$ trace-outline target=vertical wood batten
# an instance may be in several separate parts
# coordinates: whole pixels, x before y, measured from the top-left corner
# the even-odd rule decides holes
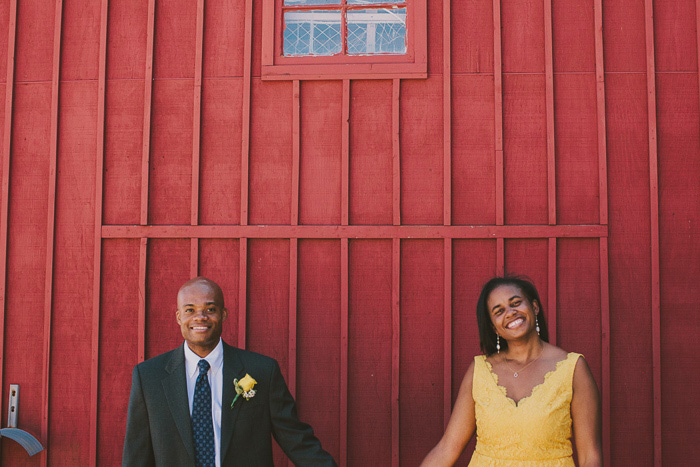
[[[57,0],[55,4],[51,94],[51,107],[48,192],[46,251],[45,284],[44,291],[43,359],[42,412],[41,435],[45,445],[48,448],[49,440],[49,419],[50,377],[52,306],[53,280],[53,265],[55,226],[57,171],[59,100],[59,87],[61,52],[62,20],[63,0]],[[41,451],[41,465],[46,466],[48,462],[48,449]]]
[[[502,50],[501,23],[500,0],[493,0],[494,54],[494,135],[495,157],[495,184],[496,216],[496,225],[504,225],[504,165],[503,142],[503,96],[502,73]],[[502,239],[498,239],[501,241],[499,244],[502,250]]]
[[[301,150],[300,123],[301,116],[300,101],[300,81],[294,79],[292,89],[293,94],[292,97],[292,171],[291,175],[292,179],[291,190],[291,206],[290,221],[291,225],[298,225],[299,215],[299,191],[300,169],[300,154]]]
[[[600,249],[601,318],[602,340],[601,338],[602,382],[603,450],[605,465],[611,465],[611,381],[611,338],[609,298],[609,276],[608,239],[602,236],[599,241]],[[603,37],[603,11],[602,0],[594,0],[595,51],[596,81],[598,158],[599,172],[599,224],[608,225],[607,152],[605,94],[605,79]]]
[[[610,346],[611,342],[610,327],[609,286],[608,238],[606,237],[599,238],[600,254],[601,310],[602,350],[601,354],[602,366],[602,395],[603,439],[604,465],[611,465],[611,442],[610,438],[611,412],[611,363]]]
[[[5,85],[5,104],[4,119],[2,174],[1,190],[2,204],[0,211],[0,256],[2,263],[0,267],[0,394],[3,394],[4,354],[5,318],[6,282],[7,272],[7,251],[9,200],[9,174],[10,170],[13,96],[14,82],[14,64],[17,12],[17,0],[13,0],[10,5],[8,28],[7,70]]]
[[[240,225],[248,225],[249,168],[250,133],[251,113],[252,46],[253,10],[253,0],[246,0],[245,11],[243,70],[242,113],[241,162],[241,186]],[[247,297],[247,238],[240,238],[239,245],[239,295],[238,318],[238,347],[245,349],[246,345]]]
[[[140,211],[140,225],[148,225],[148,199],[151,128],[153,61],[155,22],[155,0],[149,0],[148,9],[145,68],[144,87],[144,107],[142,141],[141,188]],[[139,259],[139,299],[138,344],[138,362],[145,360],[146,297],[146,272],[148,239],[142,238],[140,242]]]
[[[502,71],[502,48],[501,25],[501,5],[500,0],[493,0],[493,18],[494,60],[494,135],[495,175],[496,225],[504,225],[505,210],[504,205],[504,164],[503,141],[503,94]],[[497,238],[496,243],[496,274],[500,276],[505,273],[505,245],[504,238]]]
[[[349,160],[350,150],[349,146],[350,132],[350,126],[349,122],[350,116],[350,79],[343,80],[342,99],[341,134],[341,225],[349,225]]]
[[[443,165],[443,217],[444,225],[451,225],[452,186],[451,182],[452,170],[451,165],[452,153],[451,148],[452,144],[451,63],[451,0],[445,0],[443,5],[443,139],[444,160]],[[443,317],[443,425],[446,428],[451,412],[452,390],[452,242],[451,238],[444,238],[444,269],[443,286],[444,290]]]
[[[339,461],[341,467],[347,465],[348,425],[349,340],[349,238],[342,238],[341,243],[341,324],[340,375],[340,386],[341,390],[340,399],[340,457]],[[349,225],[349,165],[350,149],[349,145],[350,133],[350,79],[343,80],[341,125],[341,225]]]
[[[608,225],[608,201],[607,178],[607,150],[606,127],[605,98],[605,77],[604,62],[603,35],[602,0],[595,0],[594,6],[595,38],[596,93],[597,103],[597,130],[599,173],[599,222],[604,225]]]
[[[444,238],[444,310],[443,361],[443,425],[446,429],[451,413],[452,391],[452,238]]]
[[[659,223],[658,157],[657,138],[656,107],[655,58],[654,33],[653,0],[645,0],[645,31],[646,55],[647,92],[649,163],[650,219],[651,249],[651,277],[652,327],[653,375],[654,439],[654,465],[661,466],[662,462],[661,403],[661,361],[660,310],[660,280]]]
[[[400,433],[399,416],[399,397],[400,393],[399,388],[400,342],[400,239],[395,237],[392,241],[392,375],[391,382],[392,386],[391,409],[391,414],[392,426],[391,430],[392,444],[392,467],[398,467],[400,462],[399,453],[399,437]]]
[[[401,221],[401,212],[400,161],[400,79],[394,79],[392,91],[392,162],[393,190],[392,194],[393,198],[393,225],[400,225]]]
[[[137,332],[138,338],[137,358],[139,363],[145,360],[145,332],[146,310],[146,282],[147,254],[148,238],[140,238],[139,257],[139,277],[138,281],[139,293],[138,324],[138,328]]]
[[[549,331],[549,340],[553,345],[557,345],[557,238],[548,238],[548,312],[547,316]]]
[[[296,397],[297,363],[297,316],[298,282],[298,238],[289,238],[289,294],[288,327],[288,375],[291,394]],[[292,87],[292,161],[291,204],[290,221],[291,225],[299,225],[299,191],[300,169],[301,136],[300,131],[301,110],[300,99],[300,80],[294,80]]]
[[[339,419],[340,447],[339,463],[341,467],[347,465],[348,423],[348,363],[349,341],[349,241],[347,237],[340,240],[341,244],[341,275],[340,279],[341,293],[341,305],[340,309],[341,313],[340,326],[340,415]]]
[[[201,146],[201,106],[202,84],[203,40],[204,6],[204,0],[198,0],[197,5],[195,55],[194,85],[193,96],[193,128],[192,151],[191,216],[191,225],[198,225],[199,213],[200,166]],[[190,277],[195,277],[198,275],[199,253],[199,240],[196,238],[191,238],[190,257]]]
[[[296,385],[297,335],[297,307],[298,285],[298,238],[290,238],[289,300],[288,333],[288,374],[289,388],[292,396],[296,397]]]
[[[554,99],[553,66],[553,42],[552,19],[552,0],[543,0],[544,6],[545,68],[545,88],[546,122],[547,168],[548,191],[548,221],[550,225],[556,225],[556,176],[555,153]]]
[[[97,110],[96,143],[95,198],[93,272],[93,286],[92,297],[93,301],[92,316],[91,365],[90,414],[90,446],[89,461],[92,466],[97,466],[97,436],[99,388],[99,344],[100,310],[101,268],[101,236],[103,201],[103,180],[105,133],[106,63],[108,11],[109,0],[101,0],[100,27]]]
[[[445,0],[443,3],[443,140],[443,151],[444,155],[443,170],[443,186],[444,190],[443,199],[443,209],[444,225],[451,225],[451,134],[452,128],[451,105],[451,26],[450,22],[451,4],[451,0]]]

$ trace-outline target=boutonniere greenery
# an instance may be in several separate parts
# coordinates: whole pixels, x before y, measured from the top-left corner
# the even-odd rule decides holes
[[[235,403],[240,396],[244,396],[244,399],[248,400],[255,396],[256,392],[253,388],[258,382],[247,373],[241,380],[235,379],[234,378],[233,382],[236,394],[231,404],[231,409],[233,408]]]

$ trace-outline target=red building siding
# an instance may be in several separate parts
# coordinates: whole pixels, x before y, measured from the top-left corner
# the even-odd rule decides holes
[[[173,318],[177,287],[191,276],[203,274],[222,284],[231,314],[223,329],[227,342],[277,357],[305,418],[341,465],[416,465],[440,437],[465,370],[479,347],[473,309],[481,284],[495,273],[526,273],[538,284],[556,344],[585,354],[603,394],[605,455],[610,465],[678,465],[699,456],[700,413],[685,401],[700,390],[693,337],[699,330],[693,309],[700,269],[700,82],[700,0],[511,0],[427,1],[428,79],[261,81],[263,0],[53,0],[8,0],[0,4],[0,123],[3,132],[0,204],[0,382],[4,422],[10,384],[21,384],[19,426],[35,434],[49,449],[30,459],[15,442],[1,440],[2,465],[119,465],[132,366],[182,342]],[[278,449],[275,462],[286,463]]]

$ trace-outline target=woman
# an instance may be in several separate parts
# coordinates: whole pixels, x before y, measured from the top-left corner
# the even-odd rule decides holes
[[[466,372],[449,423],[441,440],[429,453],[422,465],[427,466],[453,465],[473,435],[477,431],[477,444],[469,466],[574,466],[570,437],[572,425],[580,466],[602,466],[600,401],[597,387],[587,363],[580,354],[570,353],[548,343],[548,333],[540,298],[533,284],[521,278],[499,277],[490,280],[483,288],[477,304],[477,317],[482,355],[476,357]]]

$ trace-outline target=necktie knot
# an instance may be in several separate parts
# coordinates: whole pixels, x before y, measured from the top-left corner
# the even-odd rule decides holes
[[[210,365],[207,361],[206,359],[201,359],[198,363],[199,371],[199,375],[207,373],[210,367]]]

